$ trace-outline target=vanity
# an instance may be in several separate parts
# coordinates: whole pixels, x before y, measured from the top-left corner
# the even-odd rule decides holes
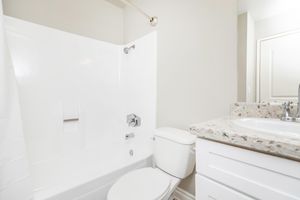
[[[189,126],[191,133],[197,135],[196,152],[196,200],[250,200],[254,199],[269,200],[300,200],[300,123],[288,122],[284,122],[278,119],[282,113],[282,107],[280,104],[272,105],[267,103],[263,104],[256,104],[236,103],[232,109],[231,116],[202,123]]]

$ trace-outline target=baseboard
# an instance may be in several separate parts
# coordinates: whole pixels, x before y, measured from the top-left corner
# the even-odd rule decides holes
[[[173,195],[176,200],[195,200],[195,196],[180,188],[176,188],[175,193],[174,191],[174,195]]]

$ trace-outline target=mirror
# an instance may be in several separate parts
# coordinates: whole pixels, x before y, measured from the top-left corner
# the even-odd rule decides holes
[[[239,5],[238,12],[238,91],[238,101],[243,102],[280,102],[289,100],[296,101],[298,94],[298,88],[300,81],[300,0],[238,0]]]

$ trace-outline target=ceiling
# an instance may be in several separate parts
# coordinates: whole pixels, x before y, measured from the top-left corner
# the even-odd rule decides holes
[[[273,16],[279,15],[281,14],[295,12],[299,12],[300,8],[300,0],[238,0],[239,5],[238,6],[238,14],[243,14],[241,13],[249,12],[256,21],[272,17]],[[123,0],[105,0],[112,4],[123,9],[126,5]]]
[[[295,12],[299,12],[300,8],[300,0],[238,0],[239,4],[238,13],[240,14],[244,13],[248,11],[252,16],[255,20],[260,20],[268,18],[274,16],[287,13]]]
[[[105,0],[112,4],[118,7],[123,8],[126,6],[125,2],[124,4],[122,0]]]

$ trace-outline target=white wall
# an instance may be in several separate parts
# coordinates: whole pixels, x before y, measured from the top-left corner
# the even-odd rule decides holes
[[[256,99],[256,49],[255,26],[255,22],[252,16],[248,13],[245,13],[238,16],[238,102],[254,102]]]
[[[247,25],[248,27],[247,13],[245,13],[238,16],[238,96],[237,100],[240,102],[245,102],[246,100],[246,95],[247,73],[247,34]]]
[[[149,14],[158,16],[158,26],[154,28],[150,26],[147,20],[139,13],[129,7],[125,7],[125,41],[130,41],[154,29],[158,31],[158,105],[157,110],[158,122],[158,126],[170,126],[187,129],[188,125],[226,115],[228,115],[230,104],[236,101],[237,89],[236,77],[237,75],[237,50],[237,19],[236,15],[237,4],[236,0],[194,0],[187,2],[183,0],[154,0],[150,1],[146,0],[136,0],[135,3],[142,8]],[[192,193],[194,193],[194,181],[192,176],[190,179],[183,183],[182,187]]]
[[[0,200],[28,200],[32,199],[32,187],[28,164],[28,160],[25,143],[24,136],[23,126],[22,122],[18,90],[11,59],[7,46],[7,42],[4,31],[2,8],[2,4],[0,1],[0,76]]]
[[[289,14],[285,14],[279,15],[269,18],[262,20],[256,21],[255,25],[256,33],[256,40],[260,39],[278,34],[299,29],[300,29],[300,14],[298,13],[291,13]]]
[[[8,40],[17,79],[20,88],[20,92],[22,115],[26,137],[28,143],[30,159],[32,163],[53,158],[65,151],[75,152],[83,148],[87,145],[99,145],[99,142],[105,143],[102,138],[110,139],[116,137],[120,129],[118,118],[115,116],[120,106],[118,101],[119,73],[119,63],[120,47],[115,45],[75,35],[38,25],[12,18],[6,18],[6,26],[8,34]],[[66,124],[62,121],[69,118],[79,118],[79,121],[74,124]]]
[[[104,0],[88,0],[90,1],[82,0],[32,0],[3,0],[4,14],[10,16],[25,20],[50,27],[77,34],[97,39],[103,41],[111,42],[117,44],[123,44],[123,9],[122,9],[111,4]]]
[[[256,100],[256,72],[257,74],[256,65],[256,55],[257,51],[256,48],[255,27],[255,23],[254,19],[250,13],[248,13],[247,22],[248,25],[247,30],[247,76],[246,101],[249,102],[255,102]]]
[[[122,109],[122,119],[121,123],[123,126],[122,132],[127,133],[134,132],[136,136],[131,142],[137,142],[137,140],[141,141],[146,144],[150,142],[150,137],[153,136],[156,126],[156,107],[157,87],[156,89],[157,81],[156,79],[157,75],[157,57],[156,59],[157,53],[156,32],[152,32],[126,45],[127,46],[135,45],[135,49],[130,50],[128,54],[122,54],[122,65],[120,71],[120,85]],[[141,117],[141,126],[133,128],[128,126],[125,119],[126,115],[130,114],[133,113]]]

